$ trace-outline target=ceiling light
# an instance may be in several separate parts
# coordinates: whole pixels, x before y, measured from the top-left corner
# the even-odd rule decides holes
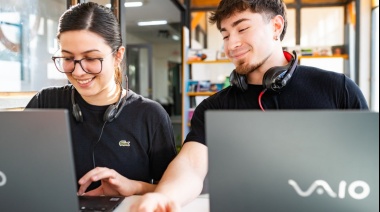
[[[178,40],[180,39],[178,35],[172,35],[172,39],[177,41]]]
[[[125,2],[124,5],[126,7],[139,7],[143,5],[143,3],[141,2]]]
[[[167,24],[167,21],[165,20],[159,20],[155,21],[151,21],[139,22],[137,24],[140,26],[157,25],[163,25]]]

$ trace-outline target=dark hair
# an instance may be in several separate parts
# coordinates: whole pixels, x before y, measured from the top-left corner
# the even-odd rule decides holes
[[[216,11],[212,12],[212,13],[209,19],[210,23],[214,24],[216,23],[219,30],[221,29],[221,21],[228,18],[236,12],[240,12],[244,11],[248,9],[255,13],[260,13],[264,18],[268,22],[277,15],[281,15],[284,19],[284,25],[283,30],[280,36],[280,40],[282,40],[286,33],[287,23],[286,10],[286,6],[283,0],[221,0],[218,7]]]
[[[122,40],[121,36],[120,27],[117,19],[110,9],[102,5],[92,2],[88,2],[86,3],[80,3],[72,6],[66,11],[62,15],[59,20],[57,38],[60,39],[60,34],[67,31],[80,30],[87,30],[97,34],[102,37],[111,48],[113,52],[117,50],[122,44]],[[121,72],[119,69],[116,73],[115,79],[117,83],[121,83]]]

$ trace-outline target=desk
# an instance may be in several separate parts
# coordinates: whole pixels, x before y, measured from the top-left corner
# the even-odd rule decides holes
[[[181,211],[184,212],[195,212],[193,211],[200,212],[208,212],[210,211],[209,206],[209,195],[207,194],[202,194],[194,200],[183,207]],[[126,197],[120,205],[116,208],[114,212],[128,212],[130,207],[132,203],[136,201],[141,196],[135,195],[134,196]]]

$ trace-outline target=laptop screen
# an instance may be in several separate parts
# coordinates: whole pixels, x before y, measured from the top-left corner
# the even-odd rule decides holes
[[[208,175],[211,211],[379,211],[379,117],[378,113],[365,111],[269,111],[265,112],[248,110],[242,111],[221,110],[215,111],[206,111],[206,140],[209,151],[209,171]]]
[[[71,149],[70,133],[67,118],[67,111],[61,110],[32,110],[28,111],[0,111],[0,170],[4,176],[2,180],[7,182],[0,187],[0,196],[1,198],[0,211],[13,211],[16,209],[19,211],[46,211],[51,210],[58,206],[62,206],[67,211],[73,211],[78,210],[78,199],[76,195],[76,189],[73,159]],[[69,204],[63,206],[62,201],[65,199]]]
[[[92,201],[93,198],[82,198],[83,205],[80,205],[76,193],[77,191],[73,156],[72,152],[70,131],[68,117],[68,111],[61,109],[33,109],[35,110],[17,111],[0,111],[0,211],[77,211],[81,208],[87,211],[96,210],[108,211],[107,208],[114,209],[125,197],[96,197],[96,202]]]

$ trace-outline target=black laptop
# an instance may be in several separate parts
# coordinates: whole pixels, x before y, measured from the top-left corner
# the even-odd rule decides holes
[[[61,109],[55,109],[47,110],[33,109],[35,110],[17,111],[0,111],[0,211],[14,212],[25,211],[60,211],[64,212],[75,211],[112,211],[123,201],[124,197],[78,197],[76,193],[77,191],[73,156],[72,152],[70,130],[69,126],[68,111]]]
[[[268,111],[264,112],[248,110],[242,111],[214,111],[208,110],[206,114],[206,136],[209,154],[209,169],[208,176],[210,199],[210,211],[215,212],[279,211],[306,212],[374,212],[379,211],[379,116],[378,112],[360,111]]]

